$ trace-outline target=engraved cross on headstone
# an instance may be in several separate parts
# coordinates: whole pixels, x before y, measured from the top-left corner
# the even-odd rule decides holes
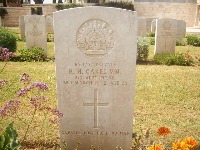
[[[94,89],[94,103],[84,103],[83,101],[83,106],[93,106],[94,108],[94,128],[98,128],[98,107],[101,106],[108,106],[109,102],[105,103],[99,103],[98,100],[99,100],[98,97],[98,89]]]

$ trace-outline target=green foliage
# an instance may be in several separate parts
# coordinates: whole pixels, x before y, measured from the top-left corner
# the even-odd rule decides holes
[[[13,32],[8,29],[4,28],[0,28],[0,47],[4,47],[9,49],[11,52],[15,52],[17,47],[17,42],[16,44],[17,39],[17,35],[13,33]]]
[[[155,45],[155,37],[149,37],[147,38],[149,41],[150,45]]]
[[[29,61],[27,62],[34,61],[43,61],[44,59],[44,49],[38,47],[34,47],[31,49],[23,49],[19,50],[20,56],[21,61]]]
[[[189,34],[191,35],[186,35],[188,45],[200,46],[200,40],[197,35],[193,34]]]
[[[100,6],[109,7],[113,7],[125,9],[134,11],[134,4],[133,6],[132,2],[121,2],[123,1],[118,2],[110,1],[111,2],[106,2],[97,4],[94,6]]]
[[[115,2],[111,1],[113,2],[107,2],[95,4],[95,6],[111,7],[113,7],[125,9],[134,11],[134,5],[130,2]],[[76,4],[72,3],[70,4],[57,4],[56,7],[57,10],[61,10],[66,9],[78,7],[84,7],[84,6],[80,4]]]
[[[7,10],[4,8],[0,8],[0,17],[4,18],[6,14],[8,14]]]
[[[167,54],[161,53],[163,54],[156,54],[153,59],[154,59],[155,63],[158,64],[172,65],[185,66],[190,66],[194,64],[194,59],[188,54]]]
[[[54,35],[52,34],[47,34],[47,42],[54,42]]]
[[[15,150],[19,149],[20,145],[20,144],[17,138],[18,138],[18,134],[17,134],[16,130],[13,129],[13,122],[9,124],[6,129],[4,133],[3,134],[2,136],[1,134],[0,141],[0,150]]]
[[[33,14],[38,15],[42,15],[43,14],[42,11],[42,7],[34,7],[36,8],[31,8],[31,12],[32,16]],[[40,4],[39,2],[38,4]]]
[[[146,61],[148,57],[149,53],[149,43],[147,39],[145,38],[139,37],[137,40],[137,60],[140,61]]]
[[[70,4],[57,4],[56,7],[57,10],[61,10],[66,9],[78,7],[82,7],[84,6],[80,4],[76,4],[72,3]]]
[[[150,32],[145,35],[148,37],[155,37],[155,32]]]
[[[180,40],[176,40],[176,46],[186,46],[187,44],[187,38],[183,38]]]

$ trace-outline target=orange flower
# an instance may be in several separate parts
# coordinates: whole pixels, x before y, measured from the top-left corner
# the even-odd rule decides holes
[[[159,136],[165,136],[169,134],[170,132],[171,131],[167,128],[165,127],[161,127],[157,130],[159,131],[157,132]]]
[[[188,54],[187,57],[188,58],[192,57]]]
[[[178,141],[177,143],[173,143],[172,147],[173,149],[174,150],[190,150],[186,147],[188,146],[182,141]]]
[[[165,149],[161,146],[163,145],[156,144],[154,145],[153,145],[147,148],[147,150],[163,150]]]
[[[192,137],[187,137],[189,138],[185,138],[183,141],[187,146],[189,148],[193,148],[197,145],[197,141]]]
[[[197,142],[194,138],[190,137],[187,138],[186,137],[183,141],[179,141],[175,143],[174,142],[172,146],[173,150],[190,150],[194,148],[197,144]]]

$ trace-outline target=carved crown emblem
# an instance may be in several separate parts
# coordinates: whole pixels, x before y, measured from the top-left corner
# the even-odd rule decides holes
[[[162,25],[164,30],[171,30],[172,26],[170,22],[168,21],[164,21],[163,25]]]
[[[97,56],[101,56],[105,55],[112,49],[114,45],[113,38],[113,31],[109,25],[104,21],[97,19],[93,19],[87,21],[81,25],[77,33],[77,45],[80,50],[86,55],[93,57]]]

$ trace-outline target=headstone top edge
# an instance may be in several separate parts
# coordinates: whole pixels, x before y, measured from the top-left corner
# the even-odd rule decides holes
[[[97,6],[86,6],[82,7],[78,7],[66,9],[61,10],[53,12],[53,15],[60,13],[62,13],[68,11],[68,12],[71,11],[78,10],[89,9],[87,8],[92,9],[100,9],[111,10],[115,10],[116,12],[116,10],[125,12],[138,13],[135,11],[133,11],[125,9],[113,7],[109,7]]]
[[[177,21],[177,19],[169,18],[160,18],[156,20],[163,20],[167,19]]]

